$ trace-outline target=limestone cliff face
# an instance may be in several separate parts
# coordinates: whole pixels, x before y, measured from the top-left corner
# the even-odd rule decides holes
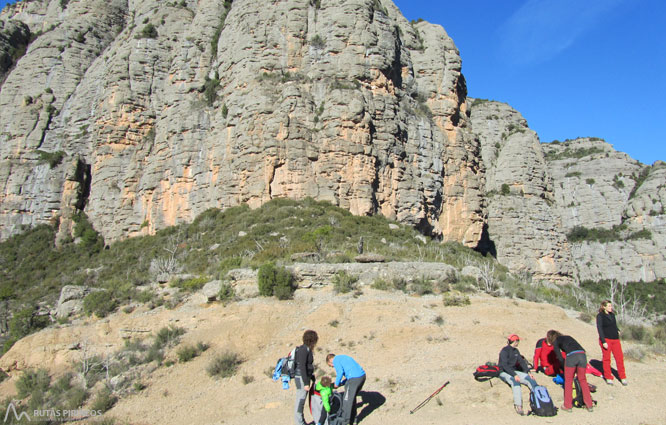
[[[523,271],[534,275],[535,279],[563,283],[572,283],[574,276],[569,244],[562,230],[561,220],[556,205],[552,179],[544,153],[536,133],[528,127],[525,119],[516,111],[504,103],[470,99],[472,126],[480,141],[483,161],[487,170],[486,181],[486,190],[488,202],[488,233],[495,246],[498,260],[514,271]]]
[[[663,207],[666,197],[666,164],[660,161],[651,166],[646,166],[624,154],[616,151],[608,143],[598,139],[582,138],[561,143],[554,143],[543,145],[554,182],[556,202],[562,222],[562,231],[570,232],[576,225],[591,229],[614,229],[613,240],[603,241],[582,240],[571,244],[571,253],[577,269],[577,276],[581,280],[617,279],[621,281],[650,281],[666,277],[666,257],[663,250],[666,245],[666,213]]]
[[[482,156],[486,171],[486,193],[488,205],[488,234],[495,247],[498,260],[516,271],[526,271],[536,278],[565,283],[587,280],[614,279],[621,281],[650,281],[666,277],[666,259],[663,252],[666,245],[665,226],[666,164],[658,162],[648,167],[620,152],[615,151],[611,145],[599,139],[583,138],[560,143],[540,144],[536,133],[528,128],[526,120],[516,111],[507,105],[498,102],[469,99],[473,131],[480,140]],[[591,236],[576,239],[571,233],[576,227],[594,232],[608,231],[601,241]]]
[[[61,234],[69,233],[72,213],[84,208],[94,226],[109,240],[145,233],[192,218],[210,207],[229,207],[243,202],[255,207],[275,197],[326,199],[357,214],[382,214],[471,246],[478,244],[484,223],[483,174],[478,141],[471,136],[465,101],[466,89],[457,48],[441,27],[422,22],[411,26],[390,1],[368,0],[288,0],[271,2],[204,0],[179,3],[87,0],[65,3],[54,0],[23,2],[4,11],[0,20],[24,22],[37,37],[10,71],[0,89],[0,222],[2,238],[16,232],[22,227],[60,218]]]

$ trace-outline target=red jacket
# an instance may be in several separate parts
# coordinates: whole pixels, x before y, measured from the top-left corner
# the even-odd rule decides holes
[[[546,375],[554,376],[562,372],[562,368],[555,354],[553,346],[547,344],[545,338],[542,338],[537,341],[534,354],[533,365],[536,371],[540,365]]]

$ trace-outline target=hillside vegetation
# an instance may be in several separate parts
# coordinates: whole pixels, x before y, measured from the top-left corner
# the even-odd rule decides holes
[[[75,233],[78,237],[58,248],[54,244],[54,228],[44,225],[31,229],[0,244],[0,300],[2,309],[0,319],[5,351],[18,339],[51,324],[50,312],[63,285],[78,285],[103,289],[87,296],[84,305],[86,313],[102,317],[129,303],[147,303],[152,307],[163,305],[172,308],[182,301],[185,293],[200,289],[209,280],[224,280],[229,269],[277,264],[279,268],[301,260],[331,263],[352,262],[359,251],[381,255],[388,261],[419,261],[448,263],[458,270],[471,265],[477,270],[475,279],[460,275],[450,276],[443,282],[431,282],[416,276],[409,286],[404,282],[375,282],[375,288],[395,289],[418,294],[479,291],[534,301],[545,301],[591,313],[601,299],[615,297],[609,293],[610,282],[586,282],[583,288],[558,286],[532,280],[529,274],[514,275],[494,260],[456,243],[445,243],[422,235],[410,227],[392,222],[381,216],[356,216],[327,202],[276,199],[254,210],[245,205],[224,210],[212,209],[203,213],[192,222],[164,229],[151,236],[136,237],[106,246],[84,216],[79,218]],[[619,287],[627,310],[625,317],[639,323],[649,316],[665,314],[666,285],[660,281],[638,285],[631,284]],[[156,281],[168,282],[179,290],[174,297],[155,292],[149,284]],[[345,290],[355,277],[340,275],[335,283]],[[292,289],[280,298],[290,298]]]

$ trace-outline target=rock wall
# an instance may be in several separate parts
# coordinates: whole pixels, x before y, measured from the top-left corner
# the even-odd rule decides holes
[[[0,91],[0,226],[3,239],[26,226],[59,219],[62,238],[72,232],[71,216],[82,208],[107,241],[155,231],[160,228],[189,220],[210,207],[227,208],[244,202],[255,207],[275,197],[311,197],[330,201],[360,215],[380,213],[473,247],[480,241],[484,218],[483,179],[478,142],[469,133],[465,102],[466,88],[457,49],[442,27],[423,22],[411,26],[390,1],[364,0],[316,2],[293,0],[271,2],[205,0],[176,3],[89,0],[65,4],[55,0],[21,4],[4,10],[1,20],[22,20],[34,31],[42,31],[9,74]]]
[[[570,243],[572,256],[576,267],[578,280],[616,279],[620,281],[651,281],[666,277],[666,259],[664,252],[666,237],[664,204],[666,192],[666,164],[660,161],[648,167],[622,153],[615,151],[611,145],[602,140],[593,138],[581,138],[561,143],[552,143],[543,145],[554,182],[556,203],[562,223],[562,232],[569,232],[576,226],[592,229],[613,229],[614,240],[602,241],[586,240]]]
[[[247,0],[209,0],[176,2],[103,0],[35,0],[6,7],[0,15],[0,240],[41,222],[59,225],[58,242],[70,238],[74,230],[73,217],[82,210],[108,241],[150,233],[170,225],[189,221],[210,207],[228,208],[245,202],[254,208],[275,197],[326,199],[359,215],[382,214],[443,238],[488,250],[514,271],[531,273],[536,278],[566,284],[582,279],[650,280],[666,277],[664,209],[665,164],[646,167],[598,139],[581,139],[543,146],[518,111],[498,102],[467,100],[460,54],[442,27],[425,22],[409,23],[390,0],[276,0],[269,4]],[[566,235],[577,227],[618,231],[611,241],[570,241]]]
[[[571,283],[574,275],[569,245],[562,231],[562,223],[556,207],[553,183],[545,157],[537,135],[528,126],[522,115],[505,104],[477,99],[470,99],[472,126],[481,143],[482,158],[486,168],[486,191],[488,206],[488,237],[493,241],[498,261],[515,271],[523,271],[534,275],[536,280],[547,280],[560,283]]]
[[[481,152],[486,171],[486,193],[488,205],[488,233],[496,251],[498,260],[513,270],[528,272],[538,279],[567,283],[589,280],[614,279],[621,281],[650,281],[666,277],[666,260],[663,253],[666,242],[664,235],[664,196],[666,192],[666,164],[659,162],[647,167],[597,138],[582,138],[568,141],[542,144],[520,113],[503,103],[478,99],[469,99],[473,131],[481,143]],[[587,237],[575,238],[571,233],[577,228],[589,231]],[[595,234],[605,234],[596,240]]]

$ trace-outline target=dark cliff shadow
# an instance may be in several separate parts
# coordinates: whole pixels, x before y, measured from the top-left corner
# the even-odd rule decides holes
[[[356,405],[358,414],[355,421],[360,422],[370,415],[374,411],[384,404],[386,401],[386,399],[381,393],[373,391],[361,391],[359,394],[362,401]],[[354,418],[352,416],[352,423]]]
[[[490,239],[490,236],[488,230],[488,225],[484,223],[482,231],[481,237],[477,245],[474,249],[484,255],[489,254],[494,258],[497,258],[497,250],[494,241]]]

